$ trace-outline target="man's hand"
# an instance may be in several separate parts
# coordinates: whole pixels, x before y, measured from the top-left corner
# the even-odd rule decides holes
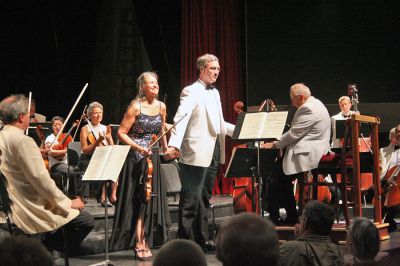
[[[274,142],[267,142],[263,144],[262,143],[260,147],[263,148],[269,149],[274,148],[275,148]]]
[[[177,148],[173,147],[169,147],[165,153],[164,154],[164,158],[167,160],[173,160],[179,157],[179,150]]]
[[[71,208],[73,209],[82,210],[84,207],[84,202],[80,199],[82,198],[78,197],[74,199],[71,202]]]

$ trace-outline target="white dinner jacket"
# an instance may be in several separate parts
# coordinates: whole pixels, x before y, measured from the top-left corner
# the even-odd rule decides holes
[[[294,115],[290,130],[285,133],[280,140],[276,142],[276,147],[281,149],[286,148],[286,151],[283,160],[283,170],[286,175],[289,175],[303,172],[317,168],[322,155],[328,151],[331,126],[330,117],[328,111],[322,102],[312,96],[310,96],[303,105],[298,108]]]
[[[217,133],[212,123],[211,117],[217,115],[211,111],[206,99],[206,84],[200,80],[198,80],[191,85],[184,88],[181,93],[180,100],[180,105],[174,118],[175,123],[187,113],[187,116],[171,130],[171,136],[168,145],[180,149],[180,156],[179,161],[182,163],[195,166],[206,167],[210,166],[217,136]],[[220,97],[218,90],[214,88],[212,91],[217,102],[218,109],[220,120],[220,132],[219,136],[220,146],[220,162],[222,165],[225,161],[225,135],[232,136],[233,132],[235,126],[224,121]]]

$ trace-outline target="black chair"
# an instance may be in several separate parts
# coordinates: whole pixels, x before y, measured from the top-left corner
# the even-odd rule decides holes
[[[7,228],[11,236],[12,235],[16,235],[18,230],[17,230],[16,226],[12,223],[11,215],[11,201],[8,194],[6,187],[6,182],[7,182],[4,175],[0,172],[0,211],[2,211],[4,215],[7,224]]]
[[[79,168],[78,164],[79,162],[79,158],[81,151],[81,149],[80,142],[75,141],[70,143],[69,144],[67,149],[68,165],[68,170],[67,174],[69,178],[69,180],[73,180],[73,193],[76,195],[85,196],[89,196],[87,195],[83,195],[83,190],[81,182],[81,179],[83,175],[83,173]]]

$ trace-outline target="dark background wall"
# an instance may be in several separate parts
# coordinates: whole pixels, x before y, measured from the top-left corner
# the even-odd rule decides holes
[[[0,2],[0,99],[12,93],[27,93],[31,90],[38,103],[39,112],[50,118],[55,115],[66,116],[84,84],[90,82],[89,88],[77,109],[75,117],[80,115],[83,105],[95,100],[102,102],[117,98],[106,105],[106,122],[118,123],[128,102],[134,97],[136,92],[134,87],[117,90],[118,83],[114,80],[120,45],[118,47],[122,9],[133,8],[132,27],[138,53],[135,58],[135,69],[132,73],[131,85],[139,72],[155,69],[160,74],[161,96],[168,93],[169,120],[173,117],[179,99],[180,83],[181,1],[143,1],[121,0],[53,1],[49,0],[27,1],[17,1]],[[247,31],[243,37],[248,45],[243,54],[243,64],[247,74],[247,99],[237,99],[247,101],[247,105],[257,105],[265,98],[272,98],[278,106],[290,104],[288,94],[289,86],[296,82],[304,82],[310,86],[314,95],[327,104],[335,104],[339,96],[346,94],[348,83],[358,83],[360,103],[376,103],[399,102],[400,92],[399,83],[400,63],[400,1],[390,0],[365,0],[361,1],[321,0],[298,1],[278,0],[246,0],[247,19],[242,22]],[[389,108],[391,119],[395,121],[397,113]],[[382,110],[385,108],[368,108],[368,110]],[[379,114],[384,122],[387,115]]]
[[[262,99],[271,98],[278,104],[290,104],[289,95],[289,88],[293,83],[302,82],[308,84],[314,95],[325,103],[335,104],[340,96],[347,94],[347,83],[358,83],[360,103],[398,102],[400,95],[400,15],[400,2],[393,0],[357,0],[342,1],[338,0],[317,0],[301,1],[273,0],[271,1],[247,1],[248,87],[248,99],[249,105],[257,105]]]

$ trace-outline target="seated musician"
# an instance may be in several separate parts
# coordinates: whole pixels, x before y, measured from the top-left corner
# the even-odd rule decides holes
[[[58,189],[45,167],[40,151],[33,139],[23,134],[29,125],[28,99],[22,95],[12,95],[0,101],[0,118],[6,126],[0,131],[0,169],[6,180],[6,186],[11,202],[11,217],[16,226],[26,234],[34,234],[43,233],[42,241],[50,249],[63,250],[64,244],[62,229],[68,237],[68,247],[76,249],[94,226],[94,221],[91,215],[82,210],[84,205],[80,198],[71,200]],[[0,213],[0,223],[4,223],[4,220]]]
[[[399,212],[400,206],[400,191],[399,187],[396,183],[398,182],[397,178],[390,180],[390,177],[395,174],[398,175],[396,172],[396,167],[400,165],[400,123],[395,127],[394,134],[392,132],[389,134],[390,144],[386,147],[380,148],[380,161],[382,186],[382,190],[383,196],[386,196],[382,199],[383,205],[383,213],[387,212],[384,221],[385,222],[389,223],[388,231],[395,231],[397,228],[396,222],[394,219],[395,215]]]
[[[50,173],[55,173],[62,174],[66,179],[68,174],[75,174],[73,167],[69,167],[68,163],[67,152],[67,147],[60,149],[56,146],[59,144],[59,140],[55,139],[63,126],[64,120],[61,116],[56,116],[52,118],[51,122],[53,133],[48,136],[45,141],[45,147],[48,152],[48,163]],[[73,179],[67,181],[66,187],[62,188],[67,192],[70,192],[76,196],[77,192],[72,188],[76,186],[76,182],[75,184]]]
[[[112,145],[114,144],[111,134],[111,132],[105,125],[101,124],[103,117],[103,107],[100,103],[96,102],[89,103],[87,110],[88,124],[81,128],[80,136],[80,140],[81,148],[82,152],[79,159],[79,167],[81,171],[86,171],[89,164],[91,158],[97,146],[101,146]],[[113,183],[110,197],[110,201],[106,196],[106,189],[104,185],[100,187],[97,183],[97,188],[96,196],[98,201],[104,208],[107,203],[108,207],[113,205],[109,202],[115,203],[116,199],[116,192],[117,184]],[[84,196],[88,196],[88,186],[85,186]],[[96,183],[92,185],[96,188]]]
[[[338,101],[341,112],[331,117],[332,136],[332,140],[331,147],[334,148],[341,148],[340,139],[336,138],[336,121],[339,120],[343,120],[350,119],[352,114],[358,113],[356,112],[351,110],[352,104],[350,98],[351,97],[345,96],[341,96]]]
[[[31,101],[30,112],[30,122],[39,123],[37,122],[41,123],[46,122],[46,116],[42,115],[43,114],[36,113],[36,102],[32,97]]]
[[[290,89],[290,97],[293,105],[298,109],[294,115],[290,130],[285,133],[280,140],[263,144],[263,148],[274,148],[286,150],[282,159],[277,160],[273,168],[271,175],[271,179],[267,196],[267,201],[270,218],[274,223],[282,224],[282,220],[279,214],[279,208],[283,206],[286,210],[287,216],[285,223],[294,224],[298,222],[298,216],[293,191],[293,181],[307,171],[317,168],[322,155],[326,153],[329,147],[330,127],[330,119],[328,111],[321,101],[312,96],[309,88],[301,83],[296,83]]]

